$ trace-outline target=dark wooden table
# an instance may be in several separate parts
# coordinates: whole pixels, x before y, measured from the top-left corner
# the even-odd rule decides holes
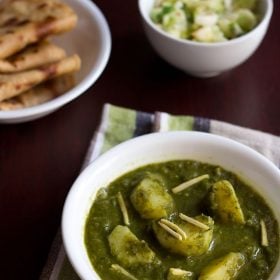
[[[100,7],[107,19],[111,29],[113,45],[110,61],[101,78],[81,97],[53,114],[32,122],[14,125],[0,125],[0,255],[1,279],[38,279],[47,257],[51,244],[60,224],[62,207],[67,193],[78,174],[92,135],[98,124],[102,107],[105,102],[150,112],[157,111],[167,111],[174,114],[187,114],[212,118],[280,135],[280,31],[280,1],[274,1],[274,12],[269,31],[262,44],[255,54],[243,65],[218,77],[209,79],[201,79],[190,77],[162,61],[154,52],[145,37],[139,17],[136,1],[127,1],[97,0],[96,4]]]

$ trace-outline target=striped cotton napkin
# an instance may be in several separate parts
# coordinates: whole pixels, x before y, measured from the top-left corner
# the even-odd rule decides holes
[[[207,132],[227,137],[238,141],[251,147],[264,155],[280,167],[280,138],[273,135],[250,129],[241,127],[218,121],[209,119],[189,116],[175,116],[167,113],[157,112],[153,114],[128,109],[106,104],[103,110],[100,126],[95,133],[89,148],[83,167],[84,168],[97,157],[114,146],[128,139],[156,131],[185,130],[191,130]],[[62,245],[61,234],[59,231],[53,243],[47,263],[40,278],[42,280],[75,280],[79,278],[74,271],[66,257],[64,249]]]

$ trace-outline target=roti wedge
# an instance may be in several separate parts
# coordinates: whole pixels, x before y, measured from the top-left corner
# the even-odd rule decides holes
[[[35,69],[13,74],[4,74],[0,75],[0,101],[2,101],[16,96],[47,80],[69,73],[77,72],[80,68],[81,63],[80,59],[78,55],[72,55],[61,60],[57,62],[49,64],[45,66],[39,67]]]
[[[0,9],[0,59],[2,59],[10,56],[21,50],[30,44],[37,42],[49,36],[63,33],[72,30],[75,26],[77,22],[77,16],[71,7],[57,0],[11,0],[4,3]]]
[[[19,95],[13,98],[0,102],[0,110],[7,111],[26,108],[41,104],[48,101],[53,99],[63,94],[70,89],[75,85],[75,80],[73,74],[67,74],[57,78],[47,81]]]
[[[28,47],[22,51],[6,59],[0,61],[0,73],[12,73],[27,70],[48,64],[63,59],[66,55],[65,50],[59,47],[54,44],[47,41],[43,41]]]

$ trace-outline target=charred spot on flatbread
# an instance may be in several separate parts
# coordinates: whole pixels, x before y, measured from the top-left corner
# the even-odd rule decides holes
[[[67,55],[64,49],[58,46],[53,43],[44,40],[32,45],[13,55],[7,58],[0,61],[0,73],[13,73],[21,71],[27,70],[51,63],[62,59]]]
[[[81,63],[80,59],[78,55],[72,55],[61,60],[57,62],[49,64],[45,66],[36,68],[31,70],[9,75],[10,74],[0,74],[0,101],[11,98],[20,94],[45,81],[69,73],[77,72],[80,68]]]
[[[75,85],[75,80],[73,74],[67,74],[62,76],[45,82],[25,92],[20,95],[1,102],[0,103],[0,110],[6,111],[26,108],[41,104],[45,102],[49,101],[61,95],[70,89]]]
[[[69,31],[74,28],[77,22],[77,16],[70,6],[57,0],[15,0],[13,1],[8,1],[0,11],[0,58],[5,58],[19,51],[29,45],[51,35],[60,34]]]
[[[81,62],[79,56],[75,54],[67,57],[65,50],[50,42],[51,35],[57,35],[69,31],[74,28],[77,22],[77,16],[70,6],[58,0],[2,0],[0,4],[0,110],[13,110],[37,105],[50,100],[64,93],[74,86],[74,73],[80,69]]]

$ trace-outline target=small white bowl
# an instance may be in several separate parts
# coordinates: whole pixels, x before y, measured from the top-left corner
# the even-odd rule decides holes
[[[64,34],[54,37],[54,41],[65,49],[69,55],[76,53],[80,56],[82,64],[80,71],[76,73],[76,86],[62,95],[45,103],[33,107],[9,111],[0,111],[0,123],[18,123],[33,120],[47,115],[63,106],[79,96],[83,93],[99,78],[106,66],[111,52],[111,34],[106,19],[98,7],[91,0],[64,0],[68,4],[74,9],[78,16],[78,23],[74,30]]]
[[[237,174],[252,186],[267,201],[279,223],[280,211],[279,196],[280,198],[280,172],[274,164],[256,151],[246,146],[226,138],[205,133],[195,132],[184,132],[173,132],[155,133],[148,135],[135,138],[119,145],[101,156],[82,172],[72,187],[68,195],[64,206],[62,218],[62,233],[65,249],[71,263],[81,279],[88,280],[100,280],[100,278],[94,270],[87,255],[84,240],[84,231],[86,218],[99,188],[108,186],[114,180],[122,175],[139,167],[152,163],[178,159],[191,159],[222,166],[224,168]],[[270,279],[280,279],[280,260],[272,274]]]
[[[150,18],[150,14],[154,1],[152,0],[138,0],[139,9],[146,34],[151,44],[159,55],[168,62],[174,66],[194,76],[201,77],[212,77],[237,66],[244,62],[253,54],[260,44],[265,35],[271,19],[273,8],[273,0],[259,0],[259,12],[262,17],[261,22],[252,30],[243,36],[225,42],[211,43],[202,43],[189,40],[179,39],[174,38],[154,24]]]

